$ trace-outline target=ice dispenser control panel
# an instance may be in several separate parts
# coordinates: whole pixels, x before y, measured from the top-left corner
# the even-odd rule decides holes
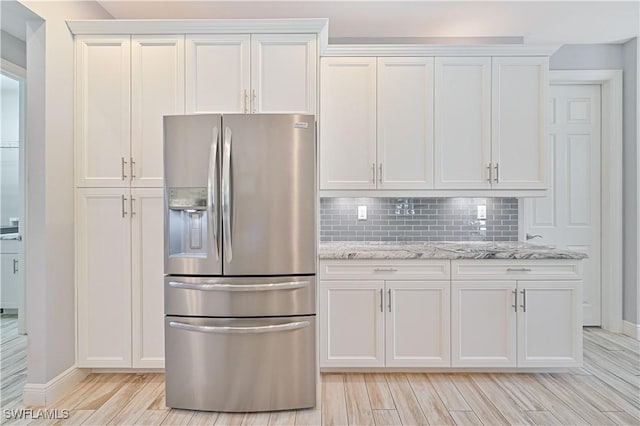
[[[169,209],[174,210],[185,210],[189,209],[198,210],[204,210],[207,206],[207,188],[169,188],[168,193],[168,199]]]

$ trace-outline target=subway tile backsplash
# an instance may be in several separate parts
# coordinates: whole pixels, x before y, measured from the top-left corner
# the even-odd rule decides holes
[[[518,202],[516,198],[320,198],[320,218],[321,222],[320,239],[324,242],[347,241],[431,242],[440,241],[518,241]],[[358,220],[357,206],[367,206],[367,220]],[[478,205],[486,205],[486,220],[478,219]]]

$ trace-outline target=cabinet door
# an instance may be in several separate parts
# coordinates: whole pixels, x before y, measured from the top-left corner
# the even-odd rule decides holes
[[[80,187],[128,187],[130,178],[128,162],[130,158],[130,36],[76,36],[76,185]]]
[[[252,41],[252,112],[265,113],[288,113],[315,114],[316,108],[316,77],[317,61],[316,34],[252,34]]]
[[[435,177],[435,187],[439,189],[487,189],[491,187],[488,167],[491,161],[491,58],[477,57],[440,57],[435,59]]]
[[[386,292],[386,367],[450,367],[450,283],[446,281],[427,281],[423,282],[407,281],[386,281]]]
[[[131,260],[130,239],[131,231],[129,190],[120,189],[99,189],[78,189],[76,193],[76,254],[77,276],[77,310],[78,366],[102,368],[131,367]]]
[[[131,210],[132,218],[132,317],[133,343],[133,368],[164,368],[164,306],[163,301],[164,263],[163,190],[157,187],[149,189],[133,189]]]
[[[165,36],[132,36],[132,116],[131,165],[132,187],[163,187],[163,115],[184,114],[185,109],[184,86],[184,36],[169,37]]]
[[[228,35],[186,35],[186,113],[205,113],[210,112],[249,113],[250,89],[250,35],[240,34]]]
[[[501,57],[492,59],[492,160],[494,168],[493,175],[493,189],[546,189],[544,166],[546,146],[545,113],[548,85],[548,57]]]
[[[321,346],[320,367],[384,367],[383,291],[384,281],[320,281],[320,338]]]
[[[414,57],[412,58],[377,58],[377,133],[378,189],[429,189],[433,188],[433,65],[433,57]]]
[[[0,272],[1,276],[0,291],[0,308],[5,309],[18,309],[19,307],[20,280],[19,271],[21,266],[19,260],[19,255],[15,253],[4,253],[0,255]]]
[[[497,281],[493,282],[473,281],[452,281],[452,367],[516,367],[516,318],[515,305],[516,281]]]
[[[582,312],[581,281],[518,281],[518,367],[565,367],[580,366],[582,361]]]
[[[320,189],[375,189],[376,172],[376,58],[331,58],[322,58],[321,65],[321,79],[320,106],[322,121],[320,128]]]

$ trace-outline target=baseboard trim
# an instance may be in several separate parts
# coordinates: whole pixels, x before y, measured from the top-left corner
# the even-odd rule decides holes
[[[23,395],[23,404],[26,406],[40,407],[48,405],[60,397],[77,383],[85,378],[91,370],[78,368],[74,366],[66,370],[45,384],[28,383],[24,386]]]
[[[623,334],[633,338],[637,340],[640,340],[640,324],[634,324],[628,321],[623,321]]]

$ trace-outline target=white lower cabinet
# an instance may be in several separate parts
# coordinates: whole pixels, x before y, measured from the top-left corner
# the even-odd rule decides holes
[[[449,281],[367,281],[363,280],[343,281],[322,280],[320,284],[320,298],[321,346],[320,367],[449,367]]]
[[[5,309],[18,309],[19,305],[20,279],[19,270],[20,272],[20,255],[17,253],[0,253],[0,272],[1,276],[0,293],[0,308]]]
[[[162,189],[83,188],[76,191],[76,251],[77,275],[77,365],[84,368],[163,367],[163,361],[163,246]]]
[[[581,281],[572,280],[542,281],[532,280],[479,281],[452,281],[452,367],[521,367],[525,368],[544,367],[578,367],[582,361]]]

